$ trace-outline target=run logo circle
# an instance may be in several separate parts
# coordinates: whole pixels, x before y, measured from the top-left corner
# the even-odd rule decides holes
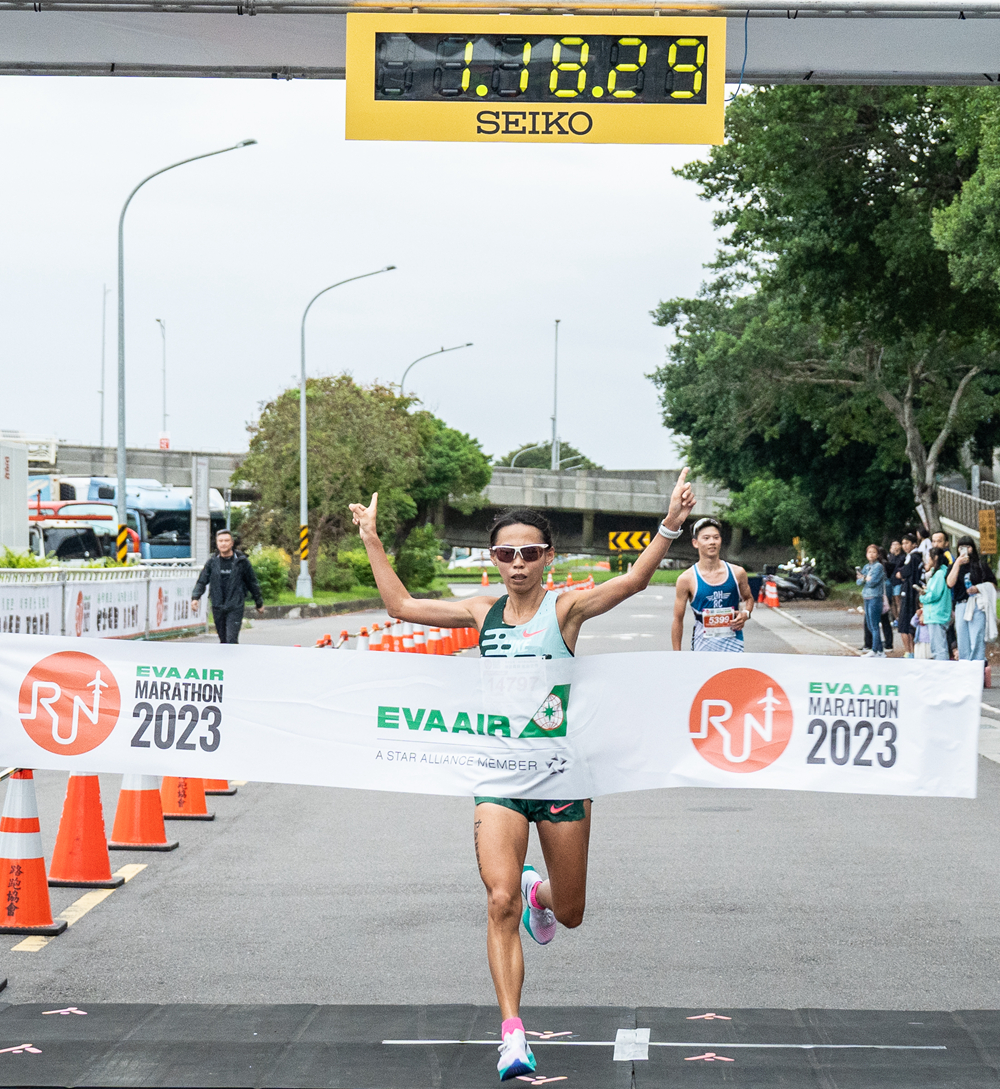
[[[112,671],[96,657],[82,652],[68,651],[53,654],[36,663],[25,676],[19,691],[19,717],[26,732],[37,745],[50,752],[65,755],[77,755],[91,751],[105,741],[117,724],[121,706],[120,692]]]
[[[784,691],[771,677],[755,669],[738,668],[723,671],[708,680],[697,693],[691,707],[689,719],[689,735],[696,750],[709,763],[725,771],[744,773],[759,771],[773,763],[785,750],[792,734],[793,718],[790,701]]]

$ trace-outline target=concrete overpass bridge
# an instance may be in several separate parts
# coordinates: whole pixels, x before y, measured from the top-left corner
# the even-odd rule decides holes
[[[483,495],[487,505],[468,516],[446,505],[436,519],[444,528],[445,544],[461,547],[485,547],[488,543],[488,528],[498,511],[511,507],[530,507],[544,511],[555,529],[559,550],[609,554],[608,533],[628,531],[653,531],[666,511],[679,469],[624,470],[545,470],[497,466]],[[179,486],[190,486],[192,456],[208,457],[211,488],[233,487],[234,500],[253,499],[252,491],[231,483],[245,454],[128,448],[128,476],[153,478]],[[32,450],[31,470],[68,476],[115,476],[115,448],[56,444],[37,443]],[[714,515],[724,522],[729,492],[710,481],[693,481],[697,502],[693,517]],[[774,558],[770,549],[766,554],[743,536],[739,527],[725,528],[727,555],[755,566]],[[695,557],[689,543],[683,537],[673,546],[672,555],[688,561]]]

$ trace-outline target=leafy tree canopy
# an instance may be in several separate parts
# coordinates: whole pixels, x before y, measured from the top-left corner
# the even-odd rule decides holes
[[[665,424],[687,438],[691,462],[738,491],[759,478],[779,480],[814,511],[813,524],[831,558],[860,536],[881,538],[883,527],[903,523],[920,501],[932,525],[937,525],[936,473],[958,464],[961,445],[970,440],[984,450],[1000,438],[994,411],[1000,379],[1000,308],[993,284],[955,286],[932,233],[935,213],[953,203],[978,166],[968,118],[960,132],[949,110],[954,99],[925,88],[784,86],[758,89],[738,97],[727,109],[727,144],[678,171],[720,206],[714,222],[726,232],[709,282],[697,298],[665,301],[653,313],[656,323],[676,329],[667,364],[650,376],[660,388]]]
[[[515,468],[551,469],[552,444],[551,441],[542,444],[525,443],[511,451],[495,463],[501,466],[510,466],[512,459],[517,456]],[[602,469],[603,467],[581,454],[579,450],[567,442],[560,442],[560,458],[561,466],[566,469]]]
[[[310,543],[310,565],[314,572],[319,553],[334,554],[341,541],[356,534],[347,505],[379,492],[378,527],[384,541],[400,543],[418,522],[430,516],[432,509],[449,500],[468,508],[489,481],[490,466],[477,441],[450,428],[427,412],[409,413],[414,400],[378,384],[363,387],[346,375],[309,379],[306,390]],[[279,545],[297,554],[299,497],[299,390],[289,389],[262,407],[260,418],[249,427],[251,447],[237,474],[259,493],[241,530],[251,542]]]

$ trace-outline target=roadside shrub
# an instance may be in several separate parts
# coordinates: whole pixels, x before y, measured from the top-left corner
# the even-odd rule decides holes
[[[338,552],[337,559],[338,565],[346,568],[352,572],[355,584],[367,587],[375,587],[376,583],[367,554],[362,547],[356,550],[342,550]]]
[[[409,590],[426,588],[430,586],[438,571],[438,557],[442,548],[442,543],[437,537],[434,525],[417,526],[411,531],[399,553],[396,566],[400,579]]]
[[[30,552],[17,552],[4,545],[3,552],[0,556],[0,568],[16,568],[20,569],[43,568],[58,565],[53,555],[51,559],[42,560]]]
[[[249,558],[258,579],[265,602],[276,603],[281,592],[289,588],[289,574],[291,563],[289,555],[282,549],[272,546],[258,546],[249,553]]]
[[[314,584],[317,589],[323,591],[344,592],[359,584],[352,565],[340,563],[338,559],[321,552],[317,560]]]

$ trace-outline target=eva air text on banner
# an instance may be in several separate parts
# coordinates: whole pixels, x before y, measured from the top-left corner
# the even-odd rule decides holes
[[[440,794],[573,798],[660,787],[749,787],[931,796],[975,796],[981,663],[767,655],[674,654],[660,652],[601,655],[575,659],[460,659],[323,652],[281,647],[139,644],[0,635],[0,761],[20,767],[242,779]]]

